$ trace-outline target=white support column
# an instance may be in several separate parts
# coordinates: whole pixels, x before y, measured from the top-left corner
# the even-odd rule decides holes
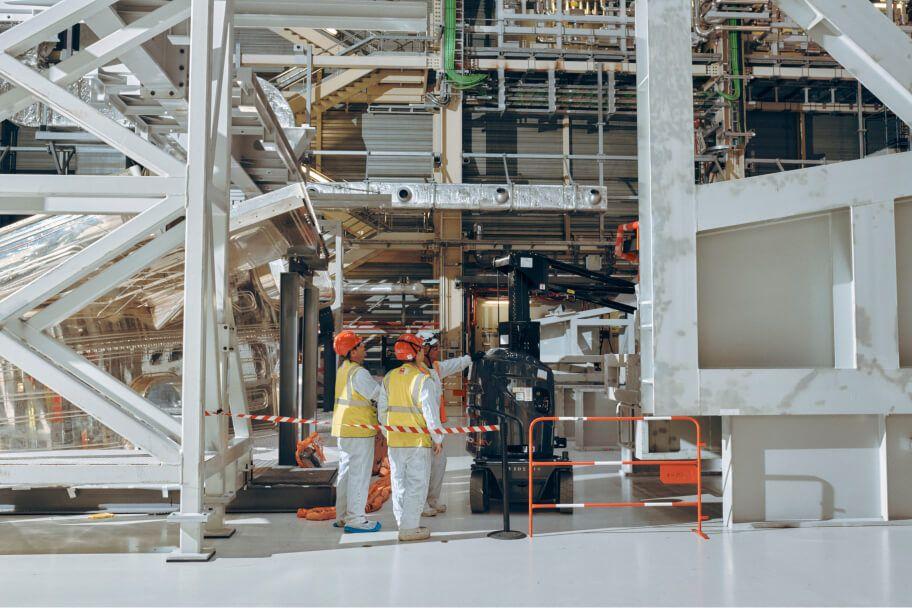
[[[643,413],[699,412],[696,272],[696,233],[694,167],[692,72],[691,68],[690,0],[636,0],[638,165],[640,220],[640,300]]]
[[[213,306],[213,294],[207,291],[207,279],[212,263],[211,221],[209,211],[209,197],[211,174],[210,140],[211,118],[211,74],[210,53],[212,48],[213,3],[208,0],[191,0],[191,35],[190,58],[187,188],[183,336],[182,433],[180,512],[171,517],[180,524],[180,545],[178,550],[168,556],[168,561],[206,561],[214,554],[214,550],[202,548],[203,530],[207,516],[203,510],[204,442],[203,410],[206,402],[206,308]]]
[[[729,528],[733,527],[734,521],[734,503],[733,474],[734,468],[732,443],[734,420],[732,416],[721,416],[721,423],[722,469],[722,485],[723,511],[722,515],[723,525]]]
[[[894,370],[899,369],[898,316],[895,227],[894,218],[894,204],[892,200],[852,207],[852,227],[855,312],[855,332],[857,365],[859,369]]]

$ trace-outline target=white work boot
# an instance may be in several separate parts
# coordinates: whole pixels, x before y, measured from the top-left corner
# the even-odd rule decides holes
[[[433,517],[437,515],[438,511],[434,506],[426,505],[423,510],[421,514],[424,517]]]
[[[428,501],[425,508],[425,512],[422,513],[423,516],[431,516],[426,514],[429,510],[433,510],[437,514],[441,514],[447,512],[447,505],[436,501]]]
[[[418,527],[420,528],[406,529],[400,529],[398,535],[398,540],[402,542],[416,541],[428,539],[431,536],[429,528],[425,527]]]
[[[435,505],[435,509],[438,514],[442,514],[446,512],[447,510],[447,505],[445,504],[439,503]]]

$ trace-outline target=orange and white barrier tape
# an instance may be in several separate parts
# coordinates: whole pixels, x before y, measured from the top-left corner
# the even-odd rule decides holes
[[[499,425],[489,425],[454,427],[445,427],[433,430],[417,427],[382,425],[354,424],[342,424],[347,427],[377,430],[384,429],[388,431],[416,434],[434,434],[441,435],[499,431]],[[220,415],[232,417],[278,423],[307,424],[330,424],[330,421],[323,422],[313,419],[266,415],[257,415],[207,410],[203,412],[207,416],[216,416]]]

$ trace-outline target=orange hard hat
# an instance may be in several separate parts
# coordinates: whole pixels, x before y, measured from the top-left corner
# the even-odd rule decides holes
[[[418,336],[414,334],[402,334],[397,340],[394,345],[394,352],[397,359],[403,361],[411,361],[415,359],[418,352],[424,345],[424,341]]]
[[[350,330],[344,330],[336,335],[333,342],[334,351],[341,356],[346,356],[360,344],[363,342],[362,338]]]

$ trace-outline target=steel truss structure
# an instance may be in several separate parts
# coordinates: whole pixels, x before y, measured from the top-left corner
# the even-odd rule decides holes
[[[128,487],[156,485],[180,488],[180,509],[170,517],[180,528],[180,547],[168,560],[206,560],[213,552],[203,547],[203,538],[231,535],[223,521],[224,509],[244,479],[244,469],[250,461],[251,441],[249,421],[237,420],[230,441],[226,418],[204,418],[204,408],[246,413],[247,407],[226,272],[231,186],[247,189],[249,181],[232,157],[233,115],[238,97],[256,107],[266,140],[273,141],[293,180],[302,181],[301,170],[255,79],[238,72],[234,60],[234,0],[173,0],[139,15],[122,16],[109,0],[61,0],[0,34],[0,76],[16,87],[0,96],[0,113],[5,119],[37,99],[144,168],[146,176],[4,176],[0,208],[5,212],[53,214],[132,214],[124,224],[0,301],[0,355],[95,418],[139,449],[67,457],[7,459],[4,463],[3,484],[15,487],[86,485]],[[44,332],[183,244],[185,252],[184,285],[182,415],[179,422],[90,361]],[[168,149],[138,121],[135,129],[127,128],[74,95],[64,86],[117,58],[127,65],[151,100],[157,91],[171,90],[161,101],[159,113],[173,116],[181,128],[176,137],[185,150]],[[99,39],[42,74],[16,59],[21,52],[82,21],[91,28]],[[189,19],[189,51],[187,96],[175,95],[175,86],[160,63],[141,44]],[[311,242],[325,251],[311,208],[309,227]]]

